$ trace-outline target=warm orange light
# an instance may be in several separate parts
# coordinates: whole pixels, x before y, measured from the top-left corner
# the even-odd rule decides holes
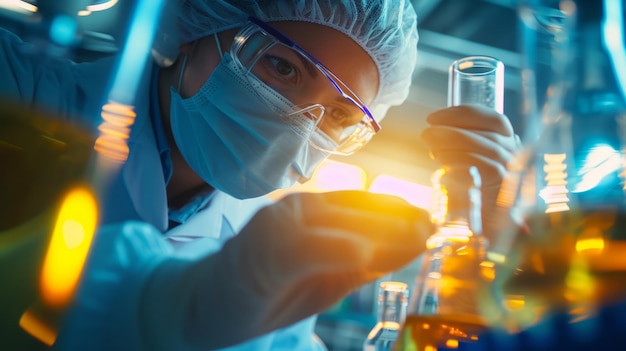
[[[91,191],[81,186],[70,191],[63,202],[55,224],[44,262],[40,282],[41,295],[44,302],[52,306],[59,307],[66,305],[72,297],[79,278],[95,232],[98,212],[95,198]]]
[[[597,251],[601,251],[603,250],[605,246],[605,242],[603,238],[582,238],[577,240],[576,245],[576,251],[579,252],[594,250]]]
[[[507,295],[504,304],[508,310],[512,311],[516,311],[520,310],[526,305],[526,301],[524,296],[522,295]]]
[[[445,344],[447,348],[453,349],[457,349],[459,345],[459,341],[456,339],[448,339]]]
[[[431,201],[432,189],[428,186],[423,185],[388,175],[382,174],[375,178],[369,188],[369,192],[394,195],[400,197],[415,206],[423,208],[431,208]]]
[[[51,328],[48,324],[38,318],[36,314],[29,309],[21,316],[19,323],[20,327],[39,340],[49,346],[53,345],[55,341],[57,336],[56,331]]]
[[[103,120],[99,128],[100,134],[96,140],[94,148],[99,154],[117,162],[122,162],[126,161],[129,151],[127,141],[130,135],[131,127],[134,123],[136,115],[132,106],[121,104],[110,100],[109,103],[104,105],[102,108],[101,116]]]
[[[430,249],[441,246],[444,241],[448,241],[463,243],[467,243],[469,239],[474,233],[466,226],[456,225],[448,225],[450,226],[441,227],[438,233],[429,237],[426,242],[426,247]],[[444,247],[445,250],[452,250],[448,247]]]
[[[495,278],[496,274],[495,265],[493,262],[489,261],[484,261],[480,263],[480,267],[479,269],[480,275],[484,280],[489,281],[493,281]]]
[[[368,337],[368,339],[373,339],[380,331],[382,327],[382,324],[376,324],[373,329],[369,332]]]
[[[344,190],[364,190],[367,178],[366,172],[361,168],[357,166],[332,160],[326,160],[321,163],[308,181],[301,184],[299,183],[287,189],[283,189],[272,192],[269,197],[273,199],[279,199],[287,194],[297,192],[322,192]]]

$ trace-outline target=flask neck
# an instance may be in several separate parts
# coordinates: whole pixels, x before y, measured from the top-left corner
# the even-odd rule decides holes
[[[435,248],[440,246],[446,242],[467,242],[472,237],[480,236],[482,232],[481,207],[480,177],[475,167],[472,167],[468,169],[438,170],[433,177],[433,184],[441,199],[437,206],[442,207],[434,211],[441,211],[443,208],[443,216],[437,222],[439,228],[437,232],[430,237],[427,242],[427,248]]]
[[[378,317],[377,321],[383,323],[388,322],[392,322],[402,324],[406,318],[407,302],[405,301],[401,303],[399,302],[386,303],[379,306]]]
[[[383,282],[380,287],[378,299],[378,306],[377,321],[380,323],[393,322],[399,325],[403,323],[406,317],[408,301],[408,288],[407,284],[399,282]]]

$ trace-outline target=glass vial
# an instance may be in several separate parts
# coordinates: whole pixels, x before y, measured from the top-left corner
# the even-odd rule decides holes
[[[406,283],[391,281],[381,282],[379,289],[378,302],[377,323],[368,335],[363,346],[363,351],[383,351],[392,350],[397,339],[406,316],[408,300],[408,287]]]
[[[482,332],[486,330],[486,324],[481,315],[479,299],[486,286],[482,266],[485,260],[488,242],[482,237],[480,177],[475,167],[448,169],[444,168],[437,172],[434,181],[441,194],[441,198],[439,210],[444,209],[442,221],[438,223],[439,230],[427,240],[427,250],[423,259],[423,266],[416,280],[415,290],[410,302],[408,313],[398,345],[397,350],[436,350],[455,349],[463,344],[476,342]]]

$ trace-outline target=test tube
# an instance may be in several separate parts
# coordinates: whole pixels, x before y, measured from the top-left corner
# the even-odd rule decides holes
[[[464,57],[454,61],[449,66],[447,103],[448,107],[462,105],[479,105],[493,109],[499,113],[504,114],[504,64],[499,60],[491,56],[477,55]],[[447,204],[443,200],[443,195],[436,180],[440,174],[441,170],[436,170],[431,179],[433,188],[431,203],[431,219],[436,225],[443,222]]]
[[[486,107],[495,109],[498,113],[503,113],[504,107],[504,64],[498,59],[488,56],[469,56],[454,61],[449,67],[448,98],[448,106],[469,105],[481,105]]]

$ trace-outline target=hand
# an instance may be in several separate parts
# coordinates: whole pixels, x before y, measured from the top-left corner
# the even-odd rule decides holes
[[[432,232],[429,214],[424,210],[412,206],[402,199],[393,196],[352,191],[293,194],[259,211],[237,236],[228,241],[221,251],[176,274],[176,279],[160,279],[146,290],[160,293],[177,285],[192,287],[192,291],[182,294],[185,298],[171,300],[185,303],[183,315],[187,320],[184,333],[189,345],[206,348],[225,347],[291,324],[327,309],[358,287],[408,264],[423,252],[426,239]],[[160,313],[171,307],[159,302]],[[169,323],[177,318],[168,318]],[[149,297],[143,301],[150,303]]]
[[[498,224],[493,215],[496,208],[496,201],[501,184],[506,172],[507,164],[519,147],[519,138],[515,134],[508,118],[490,109],[478,106],[457,106],[439,110],[428,116],[427,121],[430,125],[422,132],[422,138],[430,150],[432,158],[443,165],[454,167],[467,167],[473,165],[478,167],[482,181],[482,213],[484,233],[488,238],[493,238]]]

